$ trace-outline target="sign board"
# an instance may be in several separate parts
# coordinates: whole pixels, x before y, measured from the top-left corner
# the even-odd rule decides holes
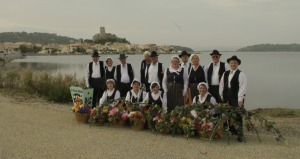
[[[79,105],[83,104],[88,107],[92,107],[93,93],[93,88],[84,89],[80,87],[77,87],[71,86],[70,89],[73,102],[74,105],[80,104]]]

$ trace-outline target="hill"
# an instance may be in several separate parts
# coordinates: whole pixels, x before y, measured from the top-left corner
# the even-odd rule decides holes
[[[254,45],[245,47],[237,50],[237,51],[242,52],[260,52],[277,51],[300,51],[300,44],[257,44],[259,45]]]
[[[73,39],[73,41],[76,39],[64,36],[60,36],[56,34],[45,33],[33,32],[35,33],[19,32],[3,32],[1,33],[0,34],[0,43],[6,42],[10,42],[14,43],[19,42],[28,42],[33,43],[48,44],[52,43],[63,44],[69,44]]]

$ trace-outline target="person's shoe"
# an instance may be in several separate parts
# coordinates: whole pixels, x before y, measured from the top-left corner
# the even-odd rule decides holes
[[[238,135],[237,141],[239,142],[243,142],[243,136],[242,135]]]

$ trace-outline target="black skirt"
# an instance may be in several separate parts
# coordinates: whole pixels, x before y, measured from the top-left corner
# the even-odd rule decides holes
[[[167,87],[168,87],[167,96],[167,108],[168,112],[170,112],[177,106],[182,106],[184,104],[183,101],[183,86],[180,84],[169,83]]]

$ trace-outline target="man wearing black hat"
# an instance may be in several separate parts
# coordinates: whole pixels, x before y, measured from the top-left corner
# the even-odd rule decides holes
[[[133,68],[131,64],[126,62],[127,56],[123,53],[119,55],[119,59],[121,63],[122,64],[117,65],[117,67],[115,73],[115,79],[117,83],[117,86],[120,92],[121,96],[122,97],[126,97],[127,92],[131,90],[131,84],[134,78],[134,72]]]
[[[205,71],[207,75],[207,77],[209,88],[209,92],[216,100],[219,104],[221,102],[221,98],[219,94],[219,84],[222,76],[225,71],[229,70],[229,67],[225,63],[220,61],[220,58],[222,54],[220,54],[218,50],[212,50],[214,51],[210,54],[213,62],[205,67]]]
[[[180,55],[179,56],[180,59],[181,57],[182,63],[180,64],[181,68],[184,68],[184,76],[187,77],[188,77],[188,70],[190,70],[191,66],[191,64],[188,60],[188,58],[192,55],[190,54],[186,51],[182,51]]]
[[[103,61],[99,61],[99,53],[96,51],[94,51],[92,57],[93,62],[90,62],[87,66],[85,73],[85,79],[87,88],[88,87],[93,88],[93,96],[92,107],[94,108],[96,105],[96,103],[101,97],[105,88],[105,72],[104,65]]]
[[[238,56],[232,56],[231,58],[227,59],[228,64],[229,62],[230,70],[226,71],[223,75],[220,82],[219,93],[223,102],[224,103],[228,103],[231,107],[236,108],[240,107],[240,108],[244,107],[244,102],[246,94],[247,80],[245,74],[238,69],[238,65],[242,64],[241,63],[241,60],[236,57]],[[238,128],[236,129],[235,125],[230,125],[230,130],[234,135],[238,135],[238,141],[241,142],[243,141],[243,125],[242,116],[238,114],[235,119],[235,120],[238,124]]]
[[[164,65],[162,63],[158,62],[158,56],[159,56],[156,51],[152,51],[150,57],[151,55],[152,62],[149,67],[146,73],[146,82],[147,80],[146,87],[146,91],[149,92],[150,92],[150,84],[153,82],[159,82],[160,86],[162,86],[163,74],[164,76],[165,69]]]

